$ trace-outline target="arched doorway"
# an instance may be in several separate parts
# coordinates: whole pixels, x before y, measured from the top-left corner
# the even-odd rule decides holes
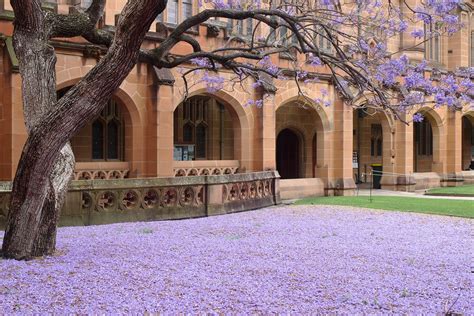
[[[299,148],[296,154],[298,155],[297,164],[297,173],[292,176],[294,178],[314,178],[327,179],[328,175],[328,164],[326,148],[327,147],[325,133],[329,128],[327,117],[322,109],[318,109],[310,104],[298,101],[298,99],[292,99],[281,104],[276,111],[276,141],[278,142],[279,133],[287,129],[296,135],[298,140],[297,144]],[[277,170],[279,165],[278,149],[282,147],[277,144],[276,151],[275,160],[277,164]]]
[[[300,177],[300,149],[301,147],[299,138],[297,134],[290,129],[286,128],[279,133],[277,138],[276,151],[276,159],[277,169],[282,179],[292,179]]]
[[[462,170],[474,170],[474,116],[466,115],[462,117]]]
[[[384,112],[377,112],[370,108],[361,108],[353,111],[353,167],[354,181],[363,186],[367,186],[371,185],[374,188],[378,189],[382,188],[382,183],[385,185],[393,184],[394,180],[393,173],[393,165],[391,159],[391,151],[392,141],[390,135],[390,126],[389,117]]]
[[[433,156],[433,132],[432,125],[429,119],[426,116],[423,121],[419,122],[415,122],[413,127],[414,129],[413,153],[414,155],[414,172],[432,172]]]

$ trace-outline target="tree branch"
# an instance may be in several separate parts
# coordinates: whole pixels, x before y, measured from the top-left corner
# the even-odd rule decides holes
[[[51,28],[49,36],[50,38],[59,37],[70,37],[81,36],[94,30],[96,25],[103,13],[105,6],[106,0],[93,0],[89,8],[83,12],[79,11],[66,15],[57,14],[49,12],[47,14],[47,19]]]

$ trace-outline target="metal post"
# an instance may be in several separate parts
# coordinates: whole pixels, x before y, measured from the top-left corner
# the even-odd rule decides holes
[[[372,170],[370,174],[371,178],[371,180],[369,192],[370,192],[369,195],[369,200],[371,204],[372,202],[372,197],[373,181],[373,175],[374,171]]]

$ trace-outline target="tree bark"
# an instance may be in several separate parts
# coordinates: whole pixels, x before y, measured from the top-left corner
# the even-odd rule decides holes
[[[41,119],[53,108],[56,102],[56,83],[55,70],[56,58],[54,50],[48,43],[48,38],[45,32],[31,32],[31,30],[44,28],[42,12],[38,11],[34,26],[17,22],[14,35],[14,48],[20,63],[20,72],[22,79],[23,109],[25,125],[29,136],[33,129],[41,123]],[[44,201],[38,200],[30,201],[38,205],[38,216],[34,216],[34,225],[22,229],[29,229],[22,235],[30,235],[30,240],[25,248],[23,253],[14,256],[19,259],[24,259],[53,253],[55,248],[55,241],[57,222],[62,204],[66,195],[68,185],[73,176],[74,164],[74,158],[70,144],[66,144],[61,150],[61,154],[56,158],[53,171],[49,177],[49,183]],[[7,255],[11,245],[7,241],[4,245],[4,251]],[[22,187],[36,185],[33,183],[21,184]]]
[[[48,43],[50,32],[60,33],[57,27],[45,24],[45,13],[41,12],[39,0],[11,0],[16,15],[14,38],[15,48],[20,64],[20,71],[23,81],[23,98],[28,137],[22,153],[13,184],[11,202],[3,244],[2,251],[4,258],[29,259],[36,256],[51,254],[54,250],[57,220],[74,167],[74,159],[68,140],[101,112],[106,103],[137,62],[140,47],[147,31],[157,15],[163,11],[166,5],[166,0],[138,0],[128,1],[121,14],[113,42],[108,52],[90,72],[64,96],[56,102],[55,56],[53,48]]]

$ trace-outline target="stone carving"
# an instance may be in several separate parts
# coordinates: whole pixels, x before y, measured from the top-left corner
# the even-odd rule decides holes
[[[128,177],[129,170],[76,170],[74,173],[74,180],[85,180],[106,179],[123,179]]]
[[[125,210],[136,210],[140,208],[141,207],[141,203],[140,194],[135,190],[126,190],[128,191],[123,191],[121,195],[121,200],[120,209]]]
[[[198,168],[194,167],[192,168],[176,168],[174,169],[175,175],[175,177],[192,176],[207,175],[217,175],[226,174],[226,175],[238,173],[239,169],[238,167],[210,167]]]
[[[204,204],[205,200],[205,198],[204,193],[205,195],[204,187],[202,186],[198,187],[197,188],[197,193],[195,201],[196,205],[200,205]]]
[[[222,199],[223,203],[236,201],[240,201],[258,199],[271,196],[274,194],[272,184],[272,179],[266,180],[258,180],[246,182],[239,183],[235,183],[223,184],[222,189]]]
[[[188,206],[193,205],[193,204],[195,201],[194,196],[195,198],[195,191],[190,187],[185,187],[180,189],[180,195],[179,202],[181,206]]]
[[[116,209],[117,205],[117,193],[112,191],[102,191],[104,192],[100,192],[97,194],[96,203],[96,209],[99,211],[110,211]]]
[[[174,206],[177,204],[178,200],[178,194],[177,189],[173,188],[168,188],[163,190],[162,201],[162,205],[165,206]]]
[[[160,193],[160,192],[156,190],[152,189],[147,189],[143,195],[142,206],[142,208],[147,209],[157,207],[155,206],[159,205],[160,199],[159,201]]]
[[[84,210],[91,210],[95,204],[94,201],[95,200],[93,194],[89,192],[82,192],[82,203],[81,208]]]
[[[154,209],[162,207],[170,207],[199,206],[205,204],[205,192],[203,184],[198,186],[165,187],[161,188],[147,188],[140,190],[132,189],[128,189],[120,191],[111,190],[95,192],[93,191],[85,191],[81,193],[82,197],[82,203],[81,207],[84,211],[93,210],[100,212],[113,210],[132,211],[136,211],[142,209]],[[2,197],[0,194],[0,213],[2,210]]]

